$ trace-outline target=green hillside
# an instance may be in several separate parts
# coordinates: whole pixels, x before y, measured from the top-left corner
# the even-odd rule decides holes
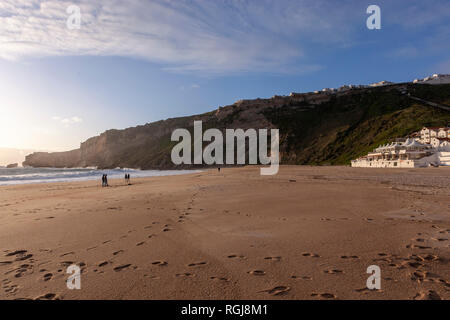
[[[344,164],[349,164],[350,160],[365,154],[380,145],[398,137],[404,137],[426,126],[444,126],[450,124],[450,112],[422,105],[402,94],[397,90],[387,90],[383,88],[377,88],[356,94],[333,99],[317,108],[306,111],[302,109],[292,108],[274,108],[266,110],[264,114],[275,126],[279,128],[282,135],[281,151],[283,152],[283,163],[294,164],[329,164],[333,165]],[[408,89],[419,97],[442,103],[450,100],[450,85],[437,86],[415,85]]]

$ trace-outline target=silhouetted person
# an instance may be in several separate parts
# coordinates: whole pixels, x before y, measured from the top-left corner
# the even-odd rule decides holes
[[[108,181],[107,174],[105,174],[105,187],[108,187]]]
[[[105,187],[105,176],[103,173],[102,178],[102,187]]]
[[[127,174],[127,177],[128,185],[132,184],[130,182],[130,174]]]
[[[219,166],[218,168],[217,168],[219,173],[220,173],[221,169]]]

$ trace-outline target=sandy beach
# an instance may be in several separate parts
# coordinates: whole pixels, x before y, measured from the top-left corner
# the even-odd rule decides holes
[[[277,176],[260,176],[258,167],[229,168],[179,176],[133,179],[130,187],[121,180],[110,180],[110,188],[101,188],[101,181],[25,185],[0,187],[0,299],[372,299],[450,299],[450,168],[404,169],[371,169],[340,167],[308,167],[282,166]],[[66,288],[67,267],[74,263],[82,268],[80,291]],[[372,291],[366,288],[367,266],[376,265],[381,268],[381,289]]]

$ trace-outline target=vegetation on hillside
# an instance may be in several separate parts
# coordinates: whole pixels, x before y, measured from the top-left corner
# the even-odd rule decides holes
[[[286,164],[305,164],[320,165],[325,164],[338,165],[349,164],[351,160],[365,154],[380,145],[399,137],[404,137],[426,126],[444,126],[450,123],[450,112],[423,105],[403,95],[397,90],[388,90],[383,87],[334,99],[314,109],[309,110],[293,108],[271,108],[264,112],[267,118],[279,128],[282,136],[281,148],[282,156],[282,162]],[[416,93],[422,97],[438,102],[443,102],[450,93],[450,86],[426,86],[422,86],[418,85]]]

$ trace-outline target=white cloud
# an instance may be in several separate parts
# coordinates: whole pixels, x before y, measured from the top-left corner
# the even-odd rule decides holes
[[[73,55],[121,56],[143,59],[160,64],[164,70],[181,73],[230,73],[255,71],[289,73],[307,73],[323,68],[320,64],[312,60],[310,48],[320,44],[322,50],[332,50],[336,47],[351,46],[358,42],[358,33],[365,24],[367,3],[351,0],[332,1],[328,0],[221,0],[115,0],[103,1],[81,0],[66,1],[48,0],[1,0],[0,8],[0,58],[15,60],[30,57]],[[380,1],[383,21],[407,29],[441,24],[445,27],[450,15],[448,0],[430,0]],[[68,6],[75,4],[81,8],[81,29],[69,30],[66,25],[68,17],[66,10]],[[399,49],[399,55],[413,52],[407,48]],[[446,30],[440,38],[447,35]]]
[[[75,116],[68,118],[63,118],[58,116],[54,116],[53,118],[52,116],[52,120],[59,122],[65,125],[66,126],[68,126],[72,124],[80,123],[84,120],[83,119],[77,116]]]
[[[279,1],[261,0],[257,1],[163,0],[142,1],[138,0],[123,1],[117,0],[95,2],[88,0],[71,1],[3,0],[0,4],[0,58],[16,60],[25,57],[71,55],[99,55],[136,57],[161,64],[165,70],[176,72],[191,72],[212,73],[262,71],[291,72],[286,66],[291,62],[301,60],[305,55],[302,41],[341,43],[346,41],[350,31],[348,10],[349,4],[344,3],[338,6],[334,2],[289,0]],[[81,29],[69,30],[66,26],[67,6],[77,4],[81,10]],[[304,62],[304,72],[318,69],[317,65]]]

